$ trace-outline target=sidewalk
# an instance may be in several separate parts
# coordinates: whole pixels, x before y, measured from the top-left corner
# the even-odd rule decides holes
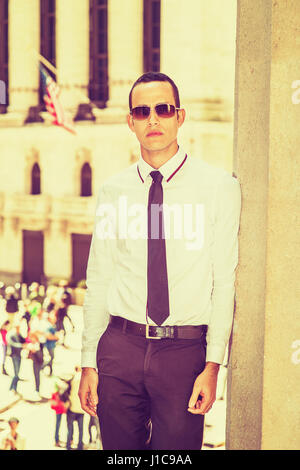
[[[50,409],[50,405],[48,403],[53,387],[53,383],[55,379],[42,375],[41,380],[41,393],[43,397],[42,401],[37,402],[31,399],[33,389],[31,381],[20,381],[18,385],[18,390],[22,395],[22,397],[9,398],[8,393],[9,386],[11,381],[11,377],[0,374],[0,433],[3,429],[3,423],[9,416],[13,416],[21,404],[23,407],[35,405],[42,411],[42,405],[46,406],[49,410],[47,412],[43,410],[43,413],[46,413],[44,420],[48,419],[51,424],[50,428],[54,426],[54,414]],[[225,450],[225,430],[226,408],[226,400],[222,400],[218,399],[209,413],[205,416],[205,426],[203,444],[202,450]],[[57,450],[53,444],[52,434],[49,429],[50,434],[49,439],[49,447],[51,440],[51,445],[50,449]],[[29,360],[24,360],[23,372],[30,367]]]
[[[47,374],[47,368],[41,374],[41,385],[40,389],[43,399],[38,402],[33,398],[34,392],[32,361],[26,358],[22,360],[20,372],[21,379],[18,384],[18,391],[22,396],[17,396],[11,397],[9,393],[9,389],[13,374],[13,367],[9,357],[5,365],[10,376],[0,374],[0,433],[3,429],[3,423],[7,418],[8,415],[13,416],[17,409],[32,406],[36,407],[45,413],[44,418],[49,420],[51,427],[55,417],[48,402],[54,390],[55,382],[59,382],[61,378],[68,379],[75,366],[80,364],[80,346],[82,326],[82,319],[81,308],[76,306],[71,306],[70,311],[73,320],[76,324],[76,331],[68,336],[66,343],[69,347],[67,348],[57,344],[55,360],[53,371],[55,375],[50,378]],[[217,399],[211,410],[205,417],[205,424],[203,446],[203,450],[225,450],[225,444],[226,397],[226,383],[227,369],[221,366],[219,374],[217,392]],[[51,450],[58,449],[52,446],[52,433],[49,437],[49,445]]]

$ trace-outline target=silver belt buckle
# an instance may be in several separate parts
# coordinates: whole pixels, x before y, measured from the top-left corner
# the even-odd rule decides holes
[[[158,339],[158,340],[162,339],[161,337],[151,336],[149,334],[149,327],[152,326],[154,325],[152,325],[146,324],[146,338],[149,339]]]

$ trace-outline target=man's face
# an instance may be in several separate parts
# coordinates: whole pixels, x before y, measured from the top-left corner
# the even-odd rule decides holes
[[[184,110],[176,111],[174,116],[169,118],[159,117],[156,113],[154,107],[158,104],[166,103],[176,106],[172,85],[168,82],[155,82],[141,83],[134,88],[132,92],[132,108],[143,105],[151,106],[151,111],[149,117],[143,120],[136,120],[130,115],[127,116],[128,124],[130,128],[135,134],[140,143],[142,148],[150,152],[167,150],[171,145],[177,142],[177,135],[179,127],[183,124],[185,115]]]
[[[16,431],[16,430],[18,426],[18,422],[16,421],[11,421],[10,423],[9,421],[9,425],[12,431]]]

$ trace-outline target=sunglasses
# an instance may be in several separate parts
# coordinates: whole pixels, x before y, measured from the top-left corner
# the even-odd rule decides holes
[[[174,116],[176,110],[180,110],[182,108],[177,108],[173,105],[162,103],[164,104],[158,104],[154,106],[155,111],[158,117],[165,118],[170,118]],[[138,106],[132,109],[130,113],[135,120],[142,120],[146,119],[150,116],[151,108],[152,107],[148,106],[144,105],[145,106]]]

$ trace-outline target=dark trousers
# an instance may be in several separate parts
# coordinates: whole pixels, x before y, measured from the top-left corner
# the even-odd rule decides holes
[[[33,368],[35,383],[35,389],[38,393],[40,390],[40,373],[42,369],[42,361],[41,363],[39,359],[33,358]]]
[[[56,418],[55,435],[55,442],[59,442],[59,432],[61,423],[62,415],[63,414],[56,414]]]
[[[109,325],[99,342],[97,353],[99,377],[99,386],[98,390],[99,400],[97,411],[99,419],[102,441],[104,450],[200,450],[202,445],[204,416],[191,414],[187,410],[195,379],[201,373],[205,366],[206,344],[205,338],[195,340],[177,339],[150,339],[125,333]],[[149,444],[149,428],[151,431],[151,439]],[[152,426],[148,427],[150,418]]]
[[[73,439],[73,425],[75,421],[77,421],[79,433],[78,443],[77,447],[78,451],[83,449],[83,434],[84,414],[82,413],[76,413],[69,410],[67,412],[67,426],[68,430],[67,439],[67,450],[71,450],[71,443]]]
[[[19,374],[21,362],[21,356],[19,355],[11,355],[14,369],[14,376],[11,383],[10,388],[10,390],[17,390],[17,386],[19,379]]]

